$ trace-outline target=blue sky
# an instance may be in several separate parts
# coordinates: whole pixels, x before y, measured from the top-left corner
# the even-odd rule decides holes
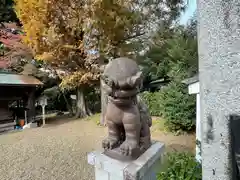
[[[180,23],[182,24],[186,24],[188,21],[192,16],[195,11],[197,6],[196,4],[196,0],[188,0],[189,1],[188,7],[185,12],[186,13],[183,13],[180,19]],[[186,1],[188,1],[186,0],[184,0]]]

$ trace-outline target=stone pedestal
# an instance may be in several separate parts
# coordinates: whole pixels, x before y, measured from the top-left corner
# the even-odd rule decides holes
[[[111,158],[107,156],[101,152],[96,151],[88,154],[88,163],[95,166],[95,180],[156,180],[156,174],[159,172],[161,164],[161,160],[164,152],[164,144],[159,142],[153,142],[152,146],[144,153],[137,159],[133,161],[125,162],[119,161]]]

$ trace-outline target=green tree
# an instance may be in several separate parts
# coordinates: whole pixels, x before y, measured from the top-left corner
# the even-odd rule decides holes
[[[182,0],[171,1],[155,0],[157,1],[142,0],[144,1],[135,0],[119,1],[122,3],[119,4],[115,2],[107,0],[97,0],[94,4],[90,3],[88,10],[92,12],[90,16],[91,18],[90,22],[92,29],[98,29],[97,33],[93,36],[97,43],[95,43],[95,47],[98,51],[100,56],[100,64],[103,64],[109,60],[109,59],[114,58],[121,56],[126,56],[135,59],[137,55],[141,50],[145,50],[148,45],[149,39],[152,33],[156,30],[157,25],[161,24],[161,26],[170,26],[179,16],[184,7]],[[103,90],[101,91],[102,111],[101,122],[103,123],[105,108],[106,104]]]
[[[197,72],[198,66],[197,42],[196,35],[196,20],[193,19],[188,26],[184,27],[185,26],[179,26],[171,28],[168,27],[164,28],[160,28],[154,36],[152,40],[152,43],[149,49],[144,55],[139,57],[141,66],[143,67],[143,71],[148,81],[150,82],[157,79],[164,78],[169,78],[175,81],[181,81],[185,78],[193,75]]]
[[[14,6],[14,1],[12,0],[0,0],[0,23],[5,22],[18,22],[18,20],[16,14],[15,14],[13,6]]]
[[[178,130],[190,131],[194,128],[195,122],[195,97],[188,95],[186,86],[182,84],[182,80],[183,80],[194,75],[198,72],[198,55],[196,33],[196,21],[192,20],[187,27],[179,26],[172,28],[160,29],[152,40],[153,43],[148,52],[142,57],[141,62],[148,83],[154,80],[167,77],[170,82],[167,86],[163,88],[158,92],[148,94],[144,94],[147,99],[157,99],[156,103],[152,104],[150,112],[154,112],[154,114],[161,114],[166,120],[166,126],[172,131],[180,131]]]
[[[131,56],[131,53],[134,52],[140,48],[144,48],[148,41],[151,33],[155,31],[158,25],[164,26],[168,26],[172,25],[175,20],[180,16],[180,14],[185,8],[184,4],[182,0],[167,1],[159,0],[154,1],[144,0],[137,0],[117,1],[117,2],[106,0],[93,0],[88,2],[88,10],[90,19],[91,29],[97,29],[97,32],[94,34],[98,44],[97,48],[102,56],[106,58],[116,57],[121,56]],[[136,49],[136,44],[138,45]]]
[[[175,81],[180,82],[185,78],[191,77],[192,76],[196,74],[198,70],[198,58],[197,43],[197,39],[187,34],[185,29],[178,29],[180,30],[176,31],[172,38],[167,41],[167,56],[165,60],[169,62],[169,66],[170,68],[167,74],[171,79]]]

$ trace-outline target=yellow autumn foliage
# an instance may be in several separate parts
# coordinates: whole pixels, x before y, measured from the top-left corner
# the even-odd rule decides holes
[[[25,37],[23,38],[24,42],[30,46],[34,51],[34,52],[43,51],[44,51],[45,47],[43,42],[42,39],[44,36],[47,24],[46,24],[42,22],[46,22],[47,16],[48,5],[45,0],[37,0],[39,1],[33,0],[23,0],[21,1],[15,0],[16,6],[15,10],[18,17],[21,21],[23,25],[23,29],[25,33]]]
[[[91,24],[91,28],[98,30],[97,34],[98,34],[98,44],[100,52],[105,55],[110,54],[114,56],[122,49],[121,44],[125,43],[125,39],[126,41],[132,33],[135,33],[136,24],[139,18],[138,11],[132,9],[135,4],[136,4],[134,0],[118,0],[114,1],[106,0],[89,0],[86,13],[89,18],[89,23]]]
[[[66,70],[69,74],[63,77],[61,87],[71,88],[93,83],[99,77],[98,62],[94,59],[94,55],[88,53],[88,49],[97,49],[103,52],[111,51],[113,46],[120,41],[124,37],[126,32],[130,30],[132,21],[133,13],[129,8],[130,1],[125,1],[91,0],[86,3],[85,1],[71,0],[15,0],[15,7],[17,15],[23,25],[23,29],[25,33],[24,40],[25,43],[32,48],[35,54],[35,58],[43,60],[55,67]],[[98,40],[94,42],[95,36],[92,32],[93,29],[97,29],[97,36]]]
[[[176,15],[176,8],[180,7],[182,0],[177,0],[170,3],[160,0],[151,1],[147,0],[89,0],[85,1],[81,0],[14,0],[16,13],[18,17],[23,25],[23,29],[25,33],[24,42],[34,51],[35,58],[43,60],[60,69],[66,70],[69,74],[63,77],[62,87],[66,86],[73,87],[77,87],[90,84],[96,80],[99,76],[99,57],[88,52],[90,50],[96,50],[100,53],[100,57],[105,56],[109,56],[113,57],[126,54],[125,52],[130,51],[127,41],[132,38],[137,37],[146,33],[149,27],[160,19],[158,16],[166,17],[172,10]],[[166,8],[168,5],[169,9]]]
[[[28,46],[32,48],[35,54],[35,58],[42,60],[50,64],[54,67],[65,70],[66,72],[70,72],[68,76],[63,76],[63,84],[67,86],[75,87],[86,84],[91,84],[91,81],[95,81],[99,74],[96,70],[92,71],[91,67],[85,65],[87,60],[86,49],[84,46],[84,26],[85,22],[84,11],[84,5],[81,1],[73,0],[65,1],[67,0],[15,0],[15,7],[17,15],[23,25],[23,29],[25,33],[24,41]]]
[[[86,83],[84,82],[92,82],[91,85],[94,85],[96,82],[97,84],[100,77],[99,73],[98,75],[97,75],[90,72],[85,72],[77,71],[66,75],[62,77],[62,81],[60,85],[60,88],[64,90],[71,90],[76,88],[78,84],[83,85]]]

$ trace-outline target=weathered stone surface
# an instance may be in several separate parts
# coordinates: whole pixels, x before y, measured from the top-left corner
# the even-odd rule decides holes
[[[107,105],[105,113],[105,120],[109,131],[108,136],[103,142],[103,147],[106,151],[106,155],[108,155],[113,158],[121,160],[129,160],[136,159],[151,146],[151,142],[150,127],[152,124],[151,116],[149,115],[147,107],[137,95],[142,84],[142,73],[139,68],[139,67],[135,61],[127,58],[117,58],[110,62],[106,67],[103,73],[102,78],[102,87],[107,94]]]
[[[159,142],[153,142],[151,147],[141,155],[138,159],[127,162],[120,161],[109,157],[104,154],[105,153],[99,152],[95,152],[89,153],[88,158],[88,163],[94,166],[95,168],[95,180],[156,180],[156,174],[157,172],[158,174],[161,163],[161,158],[164,152],[164,144],[163,144]]]
[[[138,158],[145,150],[144,149],[141,153],[140,149],[135,149],[132,151],[132,155],[130,156],[125,156],[125,155],[121,153],[120,147],[115,148],[110,150],[106,150],[105,149],[104,154],[110,157],[111,158],[112,158],[123,161],[131,161]]]
[[[203,180],[231,180],[235,179],[234,174],[235,165],[232,164],[236,159],[232,157],[231,146],[230,115],[235,114],[239,115],[240,109],[240,77],[240,62],[239,58],[240,52],[240,0],[198,0],[198,21],[199,25],[198,29],[199,53],[199,72],[201,103],[202,140],[202,152]]]

